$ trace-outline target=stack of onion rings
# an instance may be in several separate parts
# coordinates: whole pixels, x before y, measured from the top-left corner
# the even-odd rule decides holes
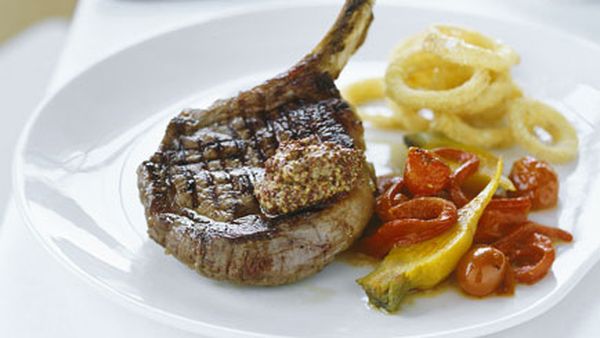
[[[390,109],[374,113],[358,108],[358,113],[363,119],[380,128],[402,129],[410,132],[437,131],[456,141],[486,148],[508,147],[517,144],[537,157],[552,162],[566,162],[576,157],[578,144],[576,131],[565,118],[553,109],[539,102],[524,98],[522,92],[510,76],[510,69],[520,61],[517,53],[509,46],[475,31],[448,25],[436,25],[423,32],[408,38],[396,47],[383,79],[370,79],[357,82],[346,88],[342,95],[350,103],[355,106],[378,100],[386,100]],[[552,142],[543,142],[534,131],[537,127],[543,129],[552,136]],[[418,113],[424,109],[432,110],[434,116],[427,118]]]

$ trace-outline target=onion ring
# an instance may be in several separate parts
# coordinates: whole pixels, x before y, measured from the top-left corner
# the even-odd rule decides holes
[[[473,100],[460,107],[449,110],[447,112],[466,117],[468,116],[493,115],[499,118],[499,114],[493,114],[498,111],[498,109],[494,109],[500,106],[506,99],[520,96],[520,91],[511,78],[510,74],[506,73],[499,73],[492,75],[493,79],[483,92]],[[501,111],[501,115],[503,115],[504,111]]]
[[[510,47],[475,31],[448,25],[437,25],[432,27],[426,35],[423,42],[423,50],[436,54],[445,59],[455,63],[472,66],[478,68],[500,71],[508,69],[519,62],[519,55]]]
[[[343,98],[349,103],[354,106],[358,106],[372,101],[384,99],[384,84],[382,78],[368,78],[354,82],[344,88],[341,92]]]
[[[404,128],[404,124],[402,120],[397,118],[395,113],[393,114],[385,114],[381,112],[374,112],[368,109],[361,109],[359,106],[370,102],[384,99],[384,84],[381,78],[369,78],[355,82],[345,87],[342,91],[342,97],[355,108],[355,110],[361,119],[364,121],[370,122],[373,126],[384,129],[393,128]]]
[[[389,104],[388,105],[393,112],[393,118],[401,124],[403,129],[410,132],[418,132],[425,131],[429,130],[430,125],[430,121],[423,117],[416,111],[406,107],[401,106],[397,104],[393,101],[389,99],[385,101]]]
[[[489,83],[491,78],[489,71],[482,69],[477,69],[448,62],[434,54],[423,51],[414,47],[397,50],[386,71],[385,79],[386,95],[395,102],[414,109],[428,108],[435,110],[445,110],[461,106],[473,100],[485,90]]]
[[[355,82],[345,87],[342,91],[342,97],[355,108],[355,110],[362,120],[370,123],[375,127],[385,129],[402,129],[414,132],[429,130],[429,121],[421,116],[415,111],[396,104],[387,98],[386,101],[391,110],[391,113],[387,113],[375,111],[360,108],[359,106],[370,102],[384,99],[384,84],[382,78],[370,78]]]
[[[431,124],[431,128],[444,134],[448,137],[458,142],[486,148],[501,147],[509,146],[513,140],[511,129],[506,127],[478,128],[470,125],[457,116],[449,114],[438,113]]]
[[[380,111],[373,111],[365,109],[355,108],[356,111],[362,121],[369,122],[371,126],[381,129],[405,129],[404,121],[400,118],[395,113],[385,114]]]
[[[477,114],[469,115],[461,115],[461,118],[468,123],[475,126],[481,126],[488,125],[486,126],[497,124],[500,122],[504,122],[506,119],[508,109],[508,105],[511,99],[506,99],[500,103],[496,106],[490,108]]]
[[[555,163],[562,163],[567,162],[577,157],[578,141],[577,134],[574,128],[565,117],[549,106],[538,101],[522,98],[512,101],[509,107],[509,122],[515,139],[522,147],[536,157]],[[540,127],[547,131],[553,138],[552,144],[546,144],[534,134],[534,127]]]

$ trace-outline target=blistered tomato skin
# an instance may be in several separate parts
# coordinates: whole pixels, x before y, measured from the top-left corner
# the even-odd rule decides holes
[[[452,202],[436,197],[419,197],[397,204],[378,217],[389,219],[370,236],[364,238],[359,245],[361,251],[373,257],[382,258],[396,245],[408,245],[424,241],[437,236],[456,224],[458,215],[456,207]]]
[[[493,293],[500,288],[505,278],[508,267],[508,263],[505,255],[499,250],[490,246],[475,246],[463,256],[458,265],[456,271],[456,276],[462,290],[467,294],[478,297],[482,297]]]
[[[546,276],[550,270],[555,259],[556,253],[550,238],[542,234],[536,233],[532,233],[530,243],[526,246],[517,250],[510,254],[511,262],[512,262],[516,280],[521,283],[534,284]]]
[[[533,210],[545,209],[555,207],[558,201],[558,178],[556,172],[552,169],[548,163],[536,159],[532,157],[525,157],[518,160],[514,163],[511,171],[509,177],[515,186],[516,192],[510,192],[510,196],[521,196],[528,197],[531,201]]]
[[[384,222],[389,221],[394,219],[390,212],[391,208],[401,203],[409,200],[410,198],[403,193],[404,185],[401,177],[398,177],[394,180],[389,180],[389,182],[379,182],[382,187],[378,189],[386,189],[376,198],[376,204],[375,211],[379,218]]]
[[[573,239],[571,234],[561,229],[548,227],[533,223],[528,223],[498,241],[494,243],[494,247],[503,252],[509,259],[514,272],[516,281],[528,284],[533,284],[542,279],[550,270],[554,261],[556,253],[552,243],[552,239],[558,239],[569,242]]]
[[[450,177],[452,173],[450,168],[433,154],[427,150],[411,147],[408,152],[404,173],[404,182],[408,190],[416,196],[433,196],[446,188],[450,181]]]
[[[531,202],[529,198],[525,197],[517,197],[513,198],[497,198],[490,201],[479,221],[474,240],[477,243],[492,243],[500,239],[510,233],[517,227],[528,222],[528,216],[531,206]]]

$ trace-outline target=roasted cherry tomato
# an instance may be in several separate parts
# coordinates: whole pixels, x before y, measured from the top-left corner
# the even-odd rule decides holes
[[[479,158],[475,155],[471,153],[457,149],[449,148],[436,148],[433,152],[439,156],[448,160],[460,163],[460,166],[452,173],[452,177],[455,181],[456,184],[461,185],[467,178],[476,173],[479,167],[480,162]]]
[[[568,241],[572,241],[572,235],[565,231],[560,229],[547,227],[533,223],[527,223],[507,236],[496,242],[493,246],[501,251],[509,258],[512,265],[516,281],[523,283],[531,284],[535,283],[544,277],[550,270],[555,258],[555,250],[552,244],[552,238]]]
[[[404,172],[404,182],[408,190],[413,194],[417,196],[431,196],[436,194],[446,188],[450,180],[451,170],[446,164],[439,159],[432,153],[423,149],[412,147],[409,149]]]
[[[506,257],[501,251],[490,246],[476,246],[463,256],[458,265],[456,271],[456,276],[460,286],[464,292],[473,296],[482,297],[490,294],[500,289],[506,279],[507,269],[509,269]]]
[[[404,186],[403,181],[401,177],[396,177],[398,178],[381,187],[386,189],[381,195],[377,197],[376,202],[375,211],[376,213],[382,221],[389,221],[394,218],[390,215],[390,209],[394,206],[398,204],[409,200],[409,198],[404,192]]]
[[[393,185],[401,182],[403,177],[399,176],[380,176],[378,177],[377,178],[377,193],[382,194],[387,190]]]
[[[516,287],[516,283],[515,274],[512,268],[509,263],[509,265],[506,270],[504,278],[501,284],[496,291],[496,293],[501,294],[514,294],[515,289]]]
[[[452,148],[438,148],[432,151],[437,155],[448,160],[460,163],[460,165],[451,175],[448,190],[452,201],[460,208],[467,204],[469,200],[465,195],[461,187],[465,180],[477,172],[480,161],[478,157],[472,153]]]
[[[511,252],[510,258],[515,275],[515,279],[521,283],[533,284],[542,279],[550,270],[555,259],[555,250],[552,244],[552,240],[548,237],[539,233],[532,233],[529,242],[527,246]]]
[[[513,231],[520,225],[526,223],[531,206],[531,201],[525,197],[520,197],[516,198],[495,198],[490,201],[479,221],[474,241],[477,243],[491,243],[496,241]]]
[[[371,235],[363,239],[360,244],[361,251],[371,256],[381,258],[385,256],[395,245],[407,245],[427,240],[437,236],[447,230],[457,222],[457,209],[453,203],[444,199],[433,197],[420,197],[398,204],[390,209],[386,216],[393,220],[386,222]]]
[[[559,187],[557,175],[550,165],[543,161],[538,160],[532,157],[525,157],[518,160],[514,163],[509,176],[510,180],[515,184],[516,192],[509,192],[509,196],[522,196],[530,198],[532,203],[532,209],[535,210],[549,208],[556,206],[558,199],[558,191]]]
[[[493,246],[498,248],[502,251],[505,251],[505,248],[509,248],[513,245],[512,243],[518,242],[526,238],[529,234],[536,233],[542,234],[552,239],[570,242],[573,240],[573,236],[568,232],[561,229],[542,225],[529,221],[506,236],[494,243]]]

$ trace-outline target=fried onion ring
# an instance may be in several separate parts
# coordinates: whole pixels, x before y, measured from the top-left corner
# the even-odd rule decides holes
[[[507,99],[502,102],[496,106],[481,112],[477,114],[469,115],[464,115],[460,117],[468,123],[475,126],[481,126],[498,124],[506,121],[506,117],[508,109],[508,105],[511,100]]]
[[[429,130],[429,121],[421,116],[414,110],[399,105],[388,99],[385,100],[391,112],[386,112],[360,108],[359,106],[367,103],[384,99],[384,81],[380,78],[369,78],[352,83],[342,90],[342,97],[352,105],[362,120],[370,123],[375,127],[385,129],[402,129],[414,132]]]
[[[369,109],[360,108],[359,106],[373,101],[384,100],[384,85],[381,78],[369,78],[355,82],[345,87],[342,91],[342,97],[355,108],[355,110],[359,116],[364,121],[369,122],[374,126],[380,128],[403,128],[404,126],[401,120],[396,118],[391,114],[386,114],[380,111],[373,111]]]
[[[426,52],[414,45],[403,49],[397,50],[386,71],[385,80],[386,94],[395,102],[414,109],[428,108],[435,110],[446,110],[461,106],[473,100],[483,92],[490,82],[491,77],[489,71],[482,69],[477,69],[452,63],[445,60],[434,54]]]
[[[341,92],[343,98],[353,106],[357,106],[377,100],[382,100],[384,97],[384,84],[382,78],[369,78],[357,81],[345,87]]]
[[[386,101],[388,105],[393,112],[393,119],[398,122],[402,125],[404,130],[412,132],[418,132],[425,131],[429,130],[430,126],[430,121],[423,117],[416,111],[412,109],[398,105],[393,101],[388,99]]]
[[[423,45],[424,50],[435,54],[445,59],[455,63],[472,66],[478,68],[487,69],[497,71],[503,71],[508,69],[519,62],[519,56],[512,48],[507,45],[474,31],[453,26],[443,25],[436,25],[431,28],[424,38]]]
[[[510,128],[506,127],[501,127],[479,128],[473,126],[464,121],[460,117],[450,114],[441,114],[437,114],[431,125],[431,128],[444,134],[448,137],[459,142],[486,148],[502,147],[509,146],[513,140],[512,134]]]
[[[487,119],[493,119],[503,115],[505,111],[498,109],[506,99],[522,96],[519,89],[512,80],[510,74],[506,73],[493,74],[493,79],[489,86],[478,96],[473,100],[460,107],[457,107],[448,111],[449,113],[453,113],[464,117],[471,116],[492,115],[483,117]]]
[[[567,162],[577,157],[578,141],[577,134],[574,128],[567,119],[558,112],[549,106],[538,101],[522,98],[511,102],[508,109],[509,121],[514,137],[519,145],[536,157],[550,162],[559,163]],[[552,136],[552,144],[544,143],[535,133],[535,127],[541,127]]]

